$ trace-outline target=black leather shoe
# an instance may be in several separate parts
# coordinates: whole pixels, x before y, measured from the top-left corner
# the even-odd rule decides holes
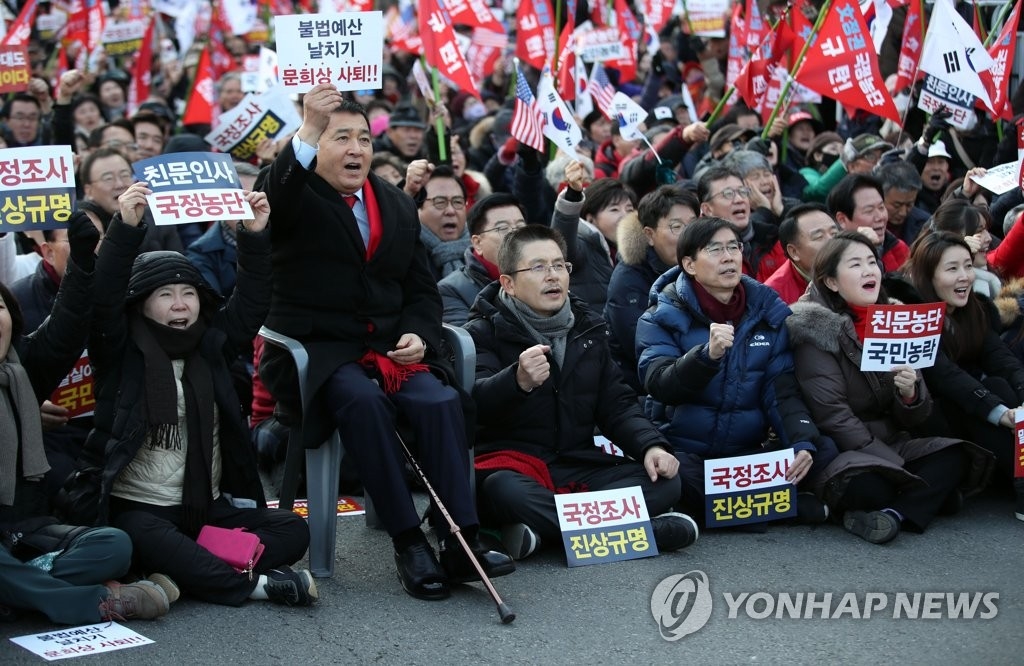
[[[400,552],[395,551],[395,561],[398,571],[398,576],[405,591],[415,598],[426,600],[441,600],[450,597],[450,591],[448,580],[437,559],[431,546],[424,542],[418,542],[409,546]]]
[[[440,554],[440,562],[450,581],[454,583],[462,583],[481,580],[479,574],[455,536],[450,536],[442,542]],[[470,547],[488,578],[494,578],[510,574],[515,571],[515,563],[509,555],[495,546],[489,546],[482,543],[478,537],[467,541]]]

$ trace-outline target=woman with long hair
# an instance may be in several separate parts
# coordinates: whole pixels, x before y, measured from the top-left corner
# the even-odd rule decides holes
[[[922,533],[942,508],[958,504],[958,488],[966,485],[968,490],[979,485],[986,469],[987,455],[968,443],[946,437],[915,437],[909,433],[926,420],[934,405],[920,374],[908,366],[898,366],[885,373],[860,370],[869,306],[890,302],[882,288],[882,270],[873,244],[858,232],[841,232],[821,249],[816,257],[813,280],[804,296],[792,306],[793,315],[786,321],[794,347],[795,371],[805,399],[820,431],[834,439],[841,453],[818,478],[816,489],[851,533],[878,545],[894,539],[903,529]]]

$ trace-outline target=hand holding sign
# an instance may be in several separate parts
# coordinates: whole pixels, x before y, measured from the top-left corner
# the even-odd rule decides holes
[[[915,370],[909,366],[898,366],[891,369],[894,373],[894,383],[902,399],[906,402],[911,402],[916,398],[917,390],[916,386],[917,382],[917,374]]]
[[[1001,416],[997,424],[1012,429],[1017,429],[1017,422],[1016,417],[1017,409],[1007,409]]]
[[[712,323],[710,326],[710,332],[708,346],[708,353],[711,359],[716,361],[721,359],[727,350],[733,346],[734,338],[734,327],[729,324]]]
[[[317,145],[320,136],[329,124],[331,113],[343,100],[341,93],[331,84],[319,84],[311,89],[303,98],[303,122],[297,134],[302,142],[313,146]]]
[[[813,463],[813,458],[809,451],[805,450],[801,450],[795,454],[794,460],[785,475],[786,480],[795,485],[799,484],[809,471]]]
[[[138,226],[148,206],[146,196],[152,193],[145,183],[140,182],[136,182],[118,198],[119,205],[122,221],[130,226],[134,227]]]
[[[244,194],[246,200],[252,209],[255,216],[254,219],[245,224],[245,228],[249,231],[258,233],[264,230],[268,223],[271,210],[268,199],[265,193],[260,191],[245,191]]]

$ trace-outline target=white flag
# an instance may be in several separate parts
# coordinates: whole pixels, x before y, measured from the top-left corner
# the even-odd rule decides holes
[[[648,112],[641,106],[624,93],[618,92],[614,95],[612,104],[619,127],[620,136],[628,140],[637,140],[643,138],[643,133],[639,127],[647,118]]]
[[[591,95],[589,78],[585,64],[578,52],[575,56],[573,77],[575,86],[575,109],[576,115],[581,121],[587,117],[594,109],[594,101]]]
[[[561,149],[571,152],[574,147],[582,141],[582,132],[567,104],[557,92],[549,64],[544,66],[537,90],[537,102],[546,119],[542,133]]]
[[[936,0],[922,49],[919,68],[938,79],[972,94],[982,100],[989,109],[992,103],[988,92],[977,73],[991,68],[995,63],[972,29],[956,12],[951,0]]]

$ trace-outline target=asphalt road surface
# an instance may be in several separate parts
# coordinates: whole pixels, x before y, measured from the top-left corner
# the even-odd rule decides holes
[[[1024,663],[1024,586],[1021,571],[1024,524],[1014,519],[1009,501],[985,497],[971,501],[958,516],[939,519],[925,535],[904,534],[884,547],[868,544],[831,525],[813,527],[773,525],[765,533],[711,531],[685,551],[641,560],[567,569],[563,555],[549,550],[522,562],[516,574],[495,580],[495,586],[518,616],[513,624],[503,625],[481,584],[458,586],[450,600],[426,603],[405,595],[397,581],[387,535],[365,527],[361,517],[339,518],[335,577],[317,580],[320,602],[311,608],[289,608],[253,601],[240,608],[219,607],[182,598],[163,619],[128,625],[156,644],[74,659],[77,663],[134,664],[634,664],[1019,664]],[[13,624],[0,624],[0,664],[30,664],[44,661],[6,639],[55,628],[41,616],[31,615]],[[661,625],[652,615],[652,594],[658,591]],[[704,627],[693,630],[709,609],[711,615]],[[698,594],[700,576],[702,572],[708,594]],[[959,609],[960,618],[952,620],[950,604]]]

